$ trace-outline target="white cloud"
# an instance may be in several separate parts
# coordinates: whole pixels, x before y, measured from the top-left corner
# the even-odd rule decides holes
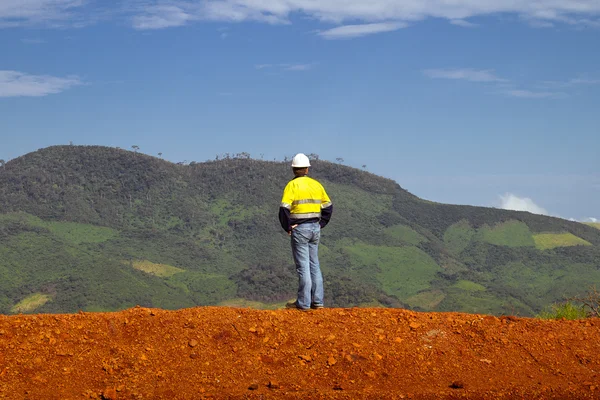
[[[259,70],[268,69],[278,69],[286,71],[307,71],[315,67],[315,63],[305,64],[296,64],[283,63],[279,64],[258,64],[254,67]]]
[[[289,71],[306,71],[312,69],[314,65],[312,64],[282,64],[281,66],[284,70]]]
[[[479,25],[465,20],[463,19],[452,19],[454,20],[450,20],[450,23],[454,25],[467,28],[471,28],[478,27]]]
[[[547,209],[546,210],[535,203],[529,198],[522,198],[515,195],[511,193],[507,193],[503,196],[500,196],[501,202],[500,208],[508,210],[522,211],[526,211],[531,213],[544,215],[548,215]]]
[[[325,22],[348,26],[356,26],[378,24],[387,24],[391,21],[413,22],[433,18],[446,19],[459,26],[470,26],[475,25],[465,20],[472,18],[510,14],[519,16],[521,20],[540,26],[562,23],[571,25],[596,26],[600,12],[600,2],[596,0],[538,0],[534,2],[527,0],[508,0],[504,1],[490,0],[368,0],[213,0],[209,1],[175,0],[146,0],[141,3],[139,13],[144,14],[148,5],[172,5],[180,7],[187,13],[191,13],[200,19],[237,22],[251,20],[272,23],[289,23],[291,14],[297,14]],[[350,30],[356,28],[344,28]]]
[[[323,38],[355,37],[398,29],[408,23],[414,23],[432,18],[445,19],[458,26],[471,27],[479,25],[469,21],[476,18],[508,15],[517,16],[519,20],[537,27],[550,27],[562,24],[580,28],[600,28],[600,1],[596,0],[418,0],[198,0],[115,0],[111,1],[91,0],[0,0],[0,27],[13,27],[40,24],[51,26],[78,25],[96,19],[101,11],[111,10],[106,14],[113,18],[117,15],[128,17],[136,29],[161,29],[183,25],[196,21],[210,21],[233,22],[254,21],[272,24],[291,24],[291,16],[314,19],[320,22],[340,25],[320,33]]]
[[[599,219],[592,217],[590,217],[586,219],[586,223],[587,222],[597,223],[600,222],[600,220],[597,220]]]
[[[185,25],[189,21],[193,19],[193,16],[187,13],[181,8],[174,6],[155,6],[147,9],[145,15],[138,15],[133,18],[133,27],[141,30],[160,29]]]
[[[337,27],[324,31],[319,32],[319,35],[327,39],[341,39],[354,38],[378,33],[394,31],[408,26],[408,24],[399,22],[384,22],[380,23],[365,24],[353,25],[345,25]]]
[[[543,92],[527,90],[519,89],[512,89],[504,91],[505,94],[511,97],[523,98],[534,99],[559,98],[563,98],[567,96],[567,93],[557,92]]]
[[[85,0],[0,0],[0,27],[12,27],[36,25],[44,24],[52,26],[60,26],[66,21],[76,19],[74,11],[80,8],[85,4]]]
[[[534,90],[527,88],[521,87],[510,80],[500,77],[492,70],[485,70],[469,68],[448,68],[446,69],[426,69],[422,71],[424,75],[432,79],[449,79],[492,84],[496,87],[496,93],[510,97],[526,99],[562,99],[570,96],[568,89],[578,86],[588,86],[600,84],[600,80],[584,78],[571,79],[563,82],[557,81],[546,81],[527,85],[540,90]],[[562,88],[566,91],[557,91]]]
[[[62,92],[75,86],[83,84],[78,77],[70,77],[64,78],[42,75],[31,75],[15,71],[4,71],[0,70],[0,97],[39,97]]]
[[[480,70],[467,68],[465,69],[428,69],[423,71],[424,75],[436,79],[448,79],[465,80],[473,82],[507,82],[507,80],[496,76],[492,70]]]

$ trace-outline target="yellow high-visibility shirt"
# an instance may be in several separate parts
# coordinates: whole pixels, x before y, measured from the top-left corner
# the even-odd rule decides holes
[[[331,201],[322,185],[317,181],[307,176],[302,177],[298,177],[290,181],[286,186],[284,190],[280,206],[290,210],[290,219],[300,219],[321,218],[321,209],[331,206]]]

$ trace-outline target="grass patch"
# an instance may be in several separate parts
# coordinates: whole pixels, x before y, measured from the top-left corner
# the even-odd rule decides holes
[[[583,305],[577,305],[569,301],[566,302],[559,304],[555,304],[550,307],[550,310],[546,310],[540,313],[537,317],[543,319],[561,319],[574,320],[583,319],[589,317]]]
[[[0,214],[0,224],[13,223],[17,223],[33,227],[43,228],[47,229],[57,237],[71,244],[92,243],[101,243],[117,237],[119,234],[117,230],[111,228],[73,222],[45,221],[35,216],[25,213],[20,212],[16,213]]]
[[[558,247],[566,247],[583,245],[588,246],[592,244],[570,233],[563,233],[559,234],[553,233],[545,233],[543,234],[538,234],[534,235],[534,239],[536,247],[541,250],[552,249]]]
[[[417,245],[422,242],[426,242],[428,240],[426,238],[411,228],[407,226],[403,225],[396,225],[385,229],[385,234],[395,242],[399,242],[408,244]]]
[[[460,254],[469,244],[476,232],[471,226],[467,220],[462,220],[450,226],[446,231],[443,238],[446,248],[452,253],[456,255]]]
[[[430,283],[442,269],[428,254],[415,247],[389,247],[369,245],[361,243],[357,243],[345,249],[363,268],[369,268],[376,272],[376,277],[385,292],[390,295],[394,295],[403,300],[409,298],[430,287]]]
[[[51,298],[49,295],[45,295],[40,293],[35,293],[25,298],[11,308],[11,313],[26,313],[31,312],[47,303]]]
[[[133,268],[149,274],[164,278],[172,276],[179,273],[185,272],[185,270],[172,266],[165,264],[159,264],[153,263],[147,260],[140,261],[133,261],[132,263],[126,262],[124,263],[131,265]]]
[[[251,217],[258,212],[258,207],[250,207],[238,204],[233,204],[227,200],[221,198],[215,200],[209,210],[211,214],[217,216],[220,226],[227,226],[231,220],[244,220]]]
[[[529,228],[525,223],[518,221],[509,221],[492,226],[484,225],[477,231],[478,240],[495,245],[513,247],[534,247],[536,244],[533,238],[533,235]]]
[[[451,287],[455,288],[469,292],[483,292],[487,290],[484,286],[474,282],[467,280],[460,280]]]
[[[406,299],[405,302],[411,307],[415,308],[419,308],[427,311],[435,309],[444,299],[446,295],[440,290],[434,290],[430,291],[422,292],[416,295]]]
[[[584,223],[587,225],[594,227],[598,229],[600,229],[600,222],[590,222],[588,223]]]
[[[101,243],[113,239],[119,235],[118,231],[110,228],[86,224],[82,224],[73,222],[45,222],[45,225],[52,233],[68,242],[76,244],[85,243]]]

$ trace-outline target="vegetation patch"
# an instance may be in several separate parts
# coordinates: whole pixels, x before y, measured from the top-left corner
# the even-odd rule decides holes
[[[446,248],[451,252],[456,255],[460,254],[469,244],[476,232],[474,228],[473,229],[467,220],[462,220],[450,226],[446,231],[443,238]]]
[[[386,294],[396,296],[400,299],[406,299],[416,295],[421,291],[430,288],[430,283],[442,269],[431,257],[420,249],[415,247],[394,247],[374,246],[361,243],[357,243],[353,246],[345,249],[365,267],[377,272],[376,277]]]
[[[559,234],[555,233],[545,233],[534,235],[535,244],[537,249],[543,250],[552,249],[558,247],[563,247],[578,246],[582,245],[587,246],[591,246],[591,244],[585,240],[578,237],[570,233],[563,233]]]
[[[534,247],[536,244],[533,239],[533,235],[529,228],[525,223],[518,221],[508,221],[491,227],[487,225],[482,226],[478,231],[478,240],[495,245],[513,247]]]
[[[598,229],[600,229],[600,222],[590,222],[585,224],[593,227],[594,227]]]
[[[482,285],[468,280],[460,280],[451,287],[459,289],[469,292],[480,292],[486,291],[486,287]]]
[[[258,211],[258,207],[249,207],[239,204],[233,204],[228,200],[220,198],[215,201],[210,208],[210,213],[217,216],[220,226],[227,226],[231,220],[244,220],[250,217]]]
[[[428,311],[434,309],[442,302],[445,297],[445,293],[440,290],[434,290],[432,291],[428,291],[422,292],[405,300],[408,305],[413,308],[417,308]]]
[[[113,239],[119,235],[118,231],[107,227],[96,226],[88,224],[84,224],[72,222],[46,222],[45,225],[51,232],[68,242],[76,244],[85,243],[101,243]]]
[[[540,313],[537,317],[543,319],[560,319],[575,320],[587,318],[588,314],[583,305],[577,305],[572,302],[568,301],[561,304],[555,304],[551,306],[549,310],[546,310]]]
[[[411,228],[405,225],[396,225],[385,229],[385,234],[391,239],[395,242],[417,245],[422,242],[426,242],[428,240],[426,238]]]
[[[165,264],[159,264],[153,263],[147,260],[143,260],[141,261],[133,261],[130,265],[134,268],[143,272],[164,278],[172,276],[179,273],[185,272],[185,270],[172,266]]]
[[[39,293],[35,293],[25,298],[11,308],[11,313],[26,313],[31,312],[42,306],[48,302],[52,298],[48,295]]]

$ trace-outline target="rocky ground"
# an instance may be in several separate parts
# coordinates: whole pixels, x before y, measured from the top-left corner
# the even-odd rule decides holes
[[[600,320],[559,321],[449,313],[419,313],[398,309],[327,309],[304,312],[293,310],[264,311],[245,309],[206,307],[169,311],[137,307],[117,313],[82,313],[71,315],[30,315],[0,316],[0,399],[199,399],[203,398],[378,399],[514,399],[600,398]]]

